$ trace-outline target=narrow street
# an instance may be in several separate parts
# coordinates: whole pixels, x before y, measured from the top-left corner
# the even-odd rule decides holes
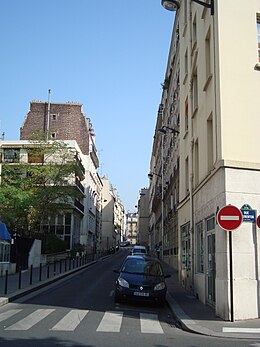
[[[116,276],[112,269],[119,268],[123,260],[129,253],[129,249],[123,249],[113,255],[101,261],[96,263],[72,276],[67,278],[0,308],[0,346],[94,346],[113,346],[118,347],[123,345],[128,346],[194,346],[236,346],[253,346],[252,341],[247,343],[243,340],[212,338],[186,332],[176,326],[170,308],[166,305],[162,308],[155,305],[135,303],[115,304],[113,295]]]

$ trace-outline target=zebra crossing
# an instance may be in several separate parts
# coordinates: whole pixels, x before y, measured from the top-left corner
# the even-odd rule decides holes
[[[59,312],[59,309],[44,309],[37,309],[21,318],[15,321],[16,316],[23,314],[23,309],[11,309],[0,314],[0,329],[7,331],[26,331],[33,328],[37,324],[51,316],[55,312]],[[47,330],[54,331],[62,331],[73,332],[77,327],[82,326],[85,328],[87,327],[83,324],[87,324],[85,318],[95,311],[72,309],[70,311],[65,313],[63,317],[61,318],[50,328]],[[96,329],[96,333],[105,332],[120,333],[123,324],[127,324],[127,319],[124,319],[124,311],[105,311]],[[139,312],[137,315],[137,319],[139,319],[140,333],[147,334],[164,334],[164,331],[156,313],[147,313]],[[8,320],[12,319],[12,324],[8,325]]]

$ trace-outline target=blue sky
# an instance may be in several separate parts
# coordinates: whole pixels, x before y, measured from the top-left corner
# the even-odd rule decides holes
[[[1,56],[0,60],[1,94],[0,132],[5,132],[5,139],[9,140],[19,139],[19,130],[28,111],[30,100],[48,101],[48,89],[51,89],[51,101],[56,102],[76,101],[83,104],[83,110],[91,120],[96,133],[96,144],[101,165],[99,171],[101,175],[106,175],[117,189],[126,211],[134,211],[140,189],[148,185],[149,166],[156,118],[162,90],[161,85],[164,79],[174,18],[172,13],[163,9],[159,0],[4,0],[0,1],[0,26]]]

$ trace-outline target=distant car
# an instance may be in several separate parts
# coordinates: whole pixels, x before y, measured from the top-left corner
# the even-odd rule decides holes
[[[113,270],[119,274],[116,282],[115,295],[115,302],[121,302],[129,300],[148,301],[164,305],[167,289],[165,279],[166,278],[170,277],[170,275],[165,275],[159,261],[155,258],[140,255],[138,256],[128,256],[125,260],[120,270]]]
[[[132,249],[130,253],[132,255],[147,255],[147,250],[145,246],[137,245],[135,245]]]
[[[130,245],[130,242],[128,241],[121,241],[120,243],[120,247],[126,247]]]

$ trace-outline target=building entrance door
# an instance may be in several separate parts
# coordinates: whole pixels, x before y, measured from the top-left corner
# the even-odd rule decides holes
[[[207,221],[207,251],[206,256],[207,254],[206,271],[206,286],[207,300],[207,304],[214,307],[215,305],[215,281],[216,275],[215,254],[215,219],[214,217],[208,220]]]

